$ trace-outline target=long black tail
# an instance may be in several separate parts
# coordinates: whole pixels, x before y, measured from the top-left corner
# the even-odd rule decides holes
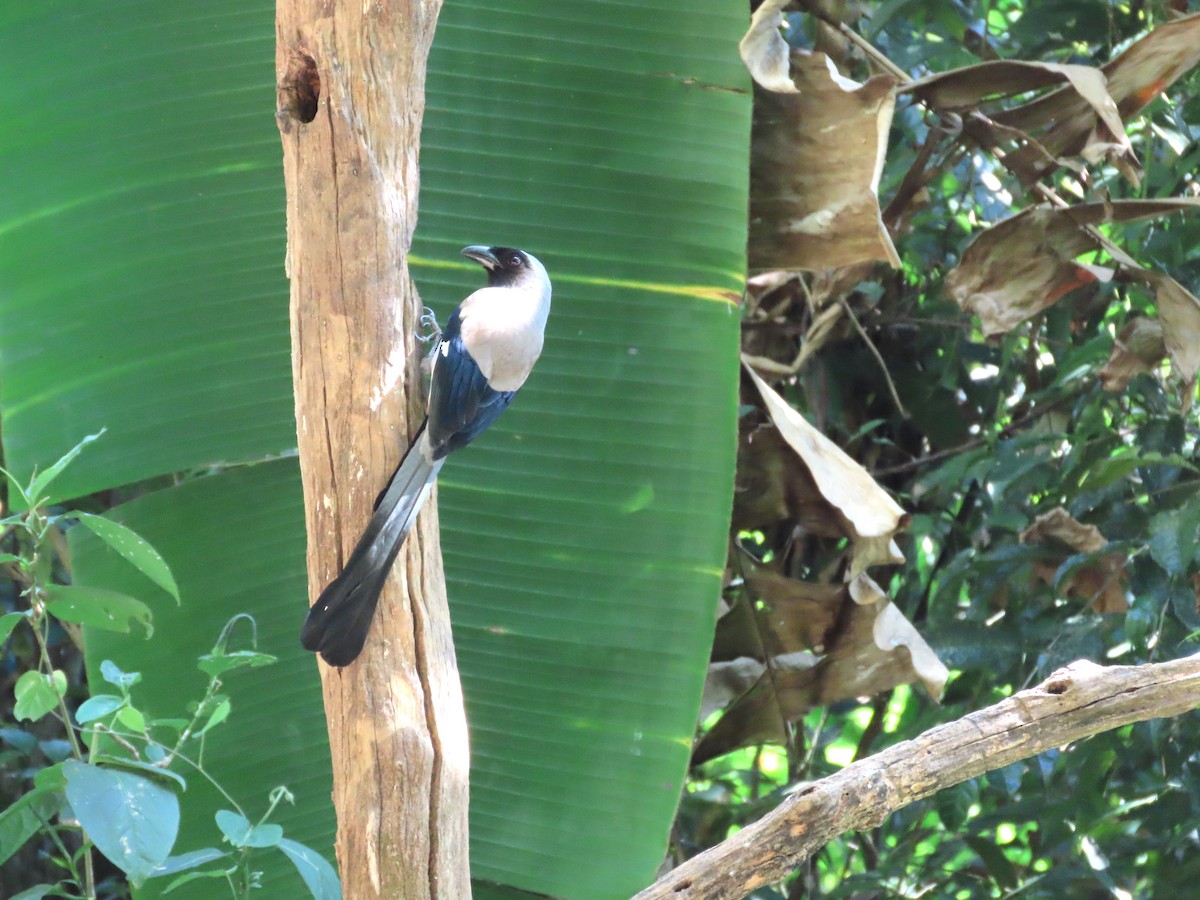
[[[346,666],[359,655],[364,645],[380,595],[394,561],[424,502],[444,460],[430,461],[425,433],[423,428],[399,465],[349,560],[337,578],[328,585],[311,608],[301,633],[301,643],[305,649],[317,652],[332,666]]]

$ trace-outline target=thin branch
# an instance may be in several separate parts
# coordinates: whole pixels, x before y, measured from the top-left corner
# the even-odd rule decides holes
[[[949,787],[1038,754],[1131,723],[1183,714],[1200,706],[1200,658],[1200,654],[1164,663],[1106,667],[1082,660],[1054,673],[1044,683],[854,763],[833,775],[804,786],[767,815],[720,844],[686,862],[637,895],[634,900],[701,898],[708,900],[736,900],[763,886],[778,882],[828,842],[844,832],[874,828],[900,808]]]
[[[961,444],[890,466],[873,470],[872,475],[875,479],[905,472],[932,464],[965,452],[985,446],[997,438],[1007,438],[1028,423],[1077,398],[1079,392],[1071,392],[1060,396],[1031,410],[1003,427],[995,437],[983,436],[969,440]]]
[[[893,401],[901,416],[906,420],[910,417],[901,400],[888,370],[886,362],[877,347],[866,332],[858,318],[844,297],[838,301],[861,338],[878,363]]]

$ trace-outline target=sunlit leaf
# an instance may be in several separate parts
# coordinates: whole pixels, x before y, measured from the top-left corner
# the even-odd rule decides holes
[[[340,882],[334,869],[322,856],[309,848],[284,837],[276,845],[295,866],[314,900],[340,900],[341,896]]]
[[[36,721],[58,707],[60,699],[65,695],[66,683],[65,675],[57,670],[50,675],[34,670],[25,672],[18,678],[14,688],[15,704],[13,708],[13,716],[19,721],[25,720]]]
[[[79,523],[94,533],[160,587],[179,601],[180,595],[173,576],[166,562],[154,548],[132,530],[112,519],[80,512],[69,513],[77,519]]]
[[[128,633],[134,622],[145,630],[147,638],[152,632],[151,611],[146,604],[131,596],[103,588],[78,585],[49,585],[43,589],[47,599],[47,611],[56,618],[109,631]]]
[[[126,874],[133,886],[140,886],[170,854],[179,827],[179,807],[176,795],[153,780],[131,772],[102,768],[72,760],[63,764],[67,780],[66,789],[67,798],[78,820],[99,851]]]

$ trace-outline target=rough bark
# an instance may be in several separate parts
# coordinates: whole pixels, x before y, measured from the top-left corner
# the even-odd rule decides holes
[[[1080,661],[1054,673],[1042,684],[889,748],[797,791],[762,819],[668,873],[633,899],[638,900],[742,898],[757,888],[779,880],[826,843],[845,831],[875,828],[895,810],[938,791],[1053,748],[1130,723],[1181,714],[1200,706],[1200,654],[1166,663],[1132,667],[1104,667]]]
[[[310,603],[337,572],[369,517],[371,508],[420,421],[420,374],[412,338],[421,307],[406,266],[417,210],[419,137],[424,108],[425,67],[441,0],[377,0],[359,3],[277,0],[277,116],[284,150],[294,387],[307,526]],[[443,581],[436,515],[432,498],[395,566],[362,657],[342,671],[320,665],[331,745],[338,826],[337,851],[345,897],[465,899],[471,895],[467,859],[467,736]],[[304,610],[297,608],[297,634]]]

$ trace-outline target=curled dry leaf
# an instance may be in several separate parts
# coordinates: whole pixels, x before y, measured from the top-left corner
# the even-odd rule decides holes
[[[894,106],[894,79],[879,75],[860,85],[841,77],[825,55],[796,52],[791,57],[793,82],[800,93],[782,93],[756,88],[752,139],[749,262],[751,272],[776,268],[818,270],[880,260],[899,268],[900,260],[882,219],[877,193]]]
[[[1109,82],[1109,91],[1117,104],[1121,115],[1126,118],[1135,114],[1183,75],[1200,62],[1200,12],[1161,25],[1131,45],[1102,69]]]
[[[946,667],[912,625],[874,580],[863,573],[848,584],[850,597],[860,606],[872,605],[877,613],[872,631],[875,648],[884,653],[891,653],[902,647],[908,651],[913,672],[933,698],[940,700],[949,673]]]
[[[703,721],[713,713],[729,707],[736,701],[758,685],[766,669],[766,665],[757,659],[750,657],[742,657],[731,660],[713,662],[708,666],[699,715],[699,720]],[[815,663],[815,657],[809,664]]]
[[[1000,144],[1015,136],[1022,145],[1004,156],[1004,164],[1029,185],[1063,163],[1062,157],[1079,156],[1093,163],[1107,158],[1134,184],[1140,179],[1140,170],[1122,123],[1200,61],[1200,15],[1191,15],[1157,27],[1098,70],[1090,67],[1015,61],[988,62],[926,77],[904,87],[937,108],[954,111],[982,109],[989,122],[971,124],[985,129],[988,143]],[[1003,111],[985,108],[989,101],[1047,87],[1065,80],[1066,84],[1030,102]]]
[[[747,589],[756,602],[755,609],[761,640],[760,646],[772,657],[806,650],[818,653],[824,652],[840,611],[849,596],[845,584],[821,584],[790,578],[760,566],[753,566],[747,576]]]
[[[753,15],[749,29],[739,44],[739,51],[744,63],[755,82],[770,91],[792,93],[798,90],[790,76],[790,49],[779,30],[784,24],[783,9],[791,0],[765,0]]]
[[[905,512],[871,477],[863,468],[809,423],[750,368],[745,367],[763,398],[767,412],[787,444],[800,456],[821,496],[846,523],[853,544],[848,579],[853,579],[871,565],[904,561],[893,538],[906,522]]]
[[[939,109],[958,112],[975,109],[986,101],[1067,83],[1061,94],[1065,102],[1076,104],[1103,127],[1089,129],[1088,141],[1072,151],[1093,163],[1106,156],[1133,159],[1132,147],[1123,127],[1117,104],[1109,93],[1106,78],[1100,70],[1089,66],[1019,61],[995,61],[982,63],[934,75],[912,82],[904,88]],[[1053,165],[1056,146],[1053,139],[1048,146],[1044,134],[1034,144],[1038,160]],[[1028,132],[1031,137],[1043,131],[1042,123],[1027,122],[1015,115],[1016,121],[1005,121],[1009,127]],[[997,121],[1006,118],[1002,113],[994,116]]]
[[[1099,529],[1092,525],[1084,525],[1073,517],[1063,508],[1059,507],[1039,516],[1031,526],[1020,534],[1021,543],[1031,543],[1049,546],[1059,546],[1077,553],[1091,553],[1103,549],[1108,542]]]
[[[752,142],[749,270],[790,269],[817,270],[882,259],[898,269],[900,259],[882,219],[877,192],[885,158],[895,99],[895,79],[877,75],[862,85],[843,76],[826,54],[791,50],[780,33],[786,0],[767,0],[756,11],[738,49],[756,85]]]
[[[1188,291],[1177,281],[1166,274],[1144,270],[1146,280],[1155,288],[1158,311],[1161,321],[1165,346],[1176,370],[1186,384],[1193,384],[1200,369],[1200,299]],[[1185,398],[1190,396],[1191,391],[1186,391]]]
[[[775,428],[759,427],[742,434],[739,446],[732,524],[735,531],[765,529],[782,522],[802,533],[819,537],[838,538],[847,536],[847,529],[822,496],[802,462]]]
[[[1200,13],[1162,25],[1137,41],[1100,69],[1108,81],[1108,94],[1115,103],[1122,118],[1129,118],[1200,61]],[[1137,182],[1139,173],[1136,161],[1116,133],[1106,126],[1093,107],[1073,91],[1063,88],[1021,107],[995,115],[996,123],[1029,131],[1045,130],[1037,136],[1041,146],[1053,156],[1079,155],[1094,161],[1106,155],[1130,181]],[[1028,184],[1051,170],[1052,165],[1039,158],[1037,148],[1024,147],[1006,159]]]
[[[910,82],[901,89],[942,110],[960,112],[969,111],[987,101],[1061,85],[1065,82],[1116,129],[1121,128],[1117,107],[1108,94],[1106,79],[1100,70],[1090,66],[1013,60],[985,62],[932,75]]]
[[[1086,284],[1110,279],[1112,270],[1075,262],[1075,257],[1096,247],[1095,239],[1080,226],[1096,225],[1106,221],[1127,222],[1187,210],[1200,211],[1200,198],[1177,198],[1160,200],[1134,200],[1083,204],[1063,209],[1040,206],[1031,207],[996,224],[979,235],[964,252],[960,263],[946,277],[946,290],[964,310],[978,314],[985,335],[1001,334],[1046,308],[1071,291]]]
[[[1061,552],[1056,558],[1039,561],[1033,565],[1033,578],[1053,587],[1057,581],[1059,566],[1074,554],[1099,554],[1109,543],[1096,526],[1082,524],[1062,508],[1057,508],[1041,516],[1020,535],[1021,543],[1038,544]],[[1128,577],[1125,571],[1126,555],[1117,551],[1101,555],[1076,567],[1059,587],[1065,596],[1087,600],[1094,611],[1101,614],[1126,612],[1129,607],[1127,592]]]
[[[1155,369],[1166,355],[1162,323],[1139,316],[1127,323],[1115,340],[1108,360],[1097,374],[1103,390],[1113,393],[1125,392],[1132,378]]]
[[[733,750],[758,743],[787,741],[789,725],[815,707],[872,695],[899,685],[919,680],[935,698],[940,698],[949,672],[911,624],[873,581],[865,576],[849,586],[860,598],[842,614],[823,657],[801,650],[774,656],[766,664],[749,656],[712,665],[705,693],[709,712],[720,708],[720,701],[738,692],[758,673],[757,680],[728,707],[724,715],[702,739],[692,755],[696,765]],[[802,594],[819,585],[808,585],[797,588]]]

